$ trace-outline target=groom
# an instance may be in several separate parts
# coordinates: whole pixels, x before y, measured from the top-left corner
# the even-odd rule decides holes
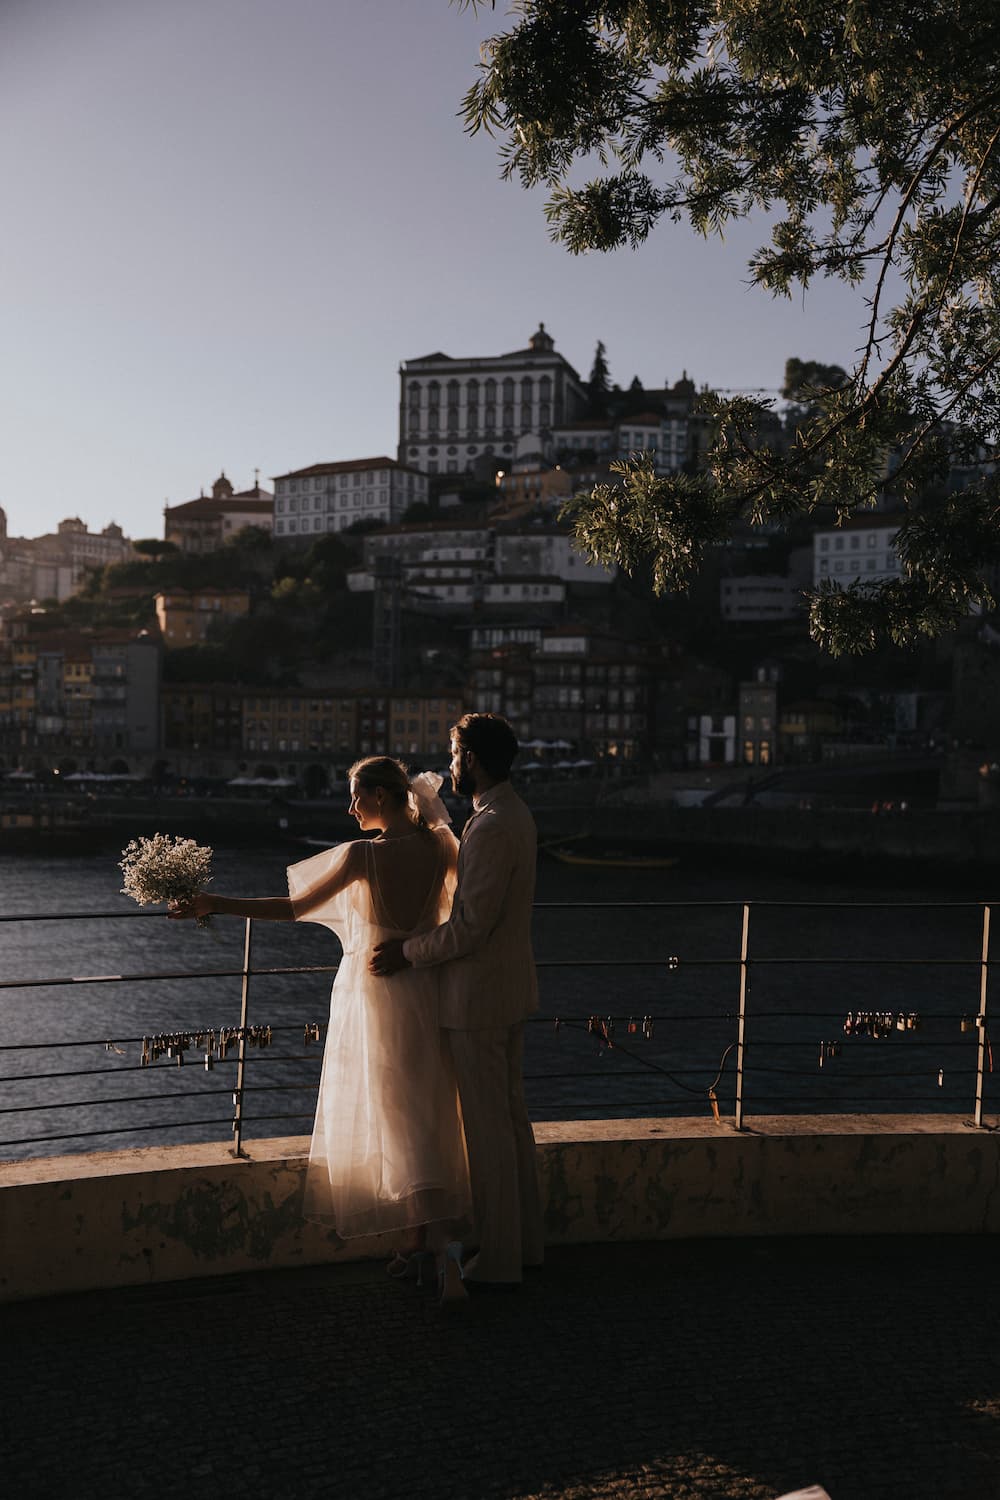
[[[373,973],[387,976],[406,966],[442,965],[440,1022],[454,1062],[464,1122],[480,1252],[466,1266],[467,1285],[515,1287],[522,1279],[522,1266],[542,1264],[543,1237],[536,1171],[535,1143],[524,1100],[522,1071],[524,1020],[539,1007],[530,931],[535,880],[536,832],[532,815],[510,784],[509,773],[519,745],[508,721],[488,713],[469,713],[451,731],[451,777],[455,793],[473,797],[473,810],[463,832],[458,858],[457,887],[449,920],[428,933],[378,944],[369,965]]]

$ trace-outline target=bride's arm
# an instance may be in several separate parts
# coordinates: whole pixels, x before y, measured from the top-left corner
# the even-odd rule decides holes
[[[206,917],[212,915],[229,915],[274,921],[291,921],[296,919],[291,900],[287,897],[261,898],[229,898],[202,892],[189,901],[173,903],[168,911],[168,917],[175,920]]]
[[[305,917],[358,878],[360,863],[359,853],[360,841],[354,841],[346,856],[332,872],[293,900],[289,897],[231,898],[202,892],[187,902],[172,903],[168,912],[170,918],[178,920],[216,915],[227,915],[269,921],[294,921]]]

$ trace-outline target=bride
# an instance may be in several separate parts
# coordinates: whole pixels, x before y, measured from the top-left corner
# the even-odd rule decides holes
[[[421,1251],[431,1239],[438,1250],[444,1300],[462,1299],[458,1245],[447,1244],[447,1224],[468,1214],[468,1170],[456,1085],[448,1056],[442,1051],[438,1021],[438,987],[435,968],[409,968],[389,979],[370,975],[366,963],[376,943],[429,930],[448,918],[454,889],[458,848],[447,811],[437,794],[442,778],[426,772],[409,781],[405,766],[391,757],[371,757],[357,762],[350,770],[350,813],[372,838],[349,842],[288,867],[289,897],[241,899],[203,893],[170,909],[174,919],[222,913],[259,919],[313,921],[329,927],[344,949],[332,992],[330,1018],[305,1185],[304,1216],[331,1225],[342,1238],[394,1231],[409,1235],[408,1248]],[[420,1260],[398,1254],[389,1271],[402,1275]]]

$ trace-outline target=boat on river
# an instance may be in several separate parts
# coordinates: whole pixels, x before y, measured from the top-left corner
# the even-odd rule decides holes
[[[581,837],[549,841],[539,846],[542,851],[563,864],[582,867],[630,869],[667,869],[679,864],[679,857],[658,850],[653,846],[623,846],[597,842]]]

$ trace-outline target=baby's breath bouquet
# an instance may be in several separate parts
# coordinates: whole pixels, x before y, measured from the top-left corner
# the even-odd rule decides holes
[[[123,851],[120,867],[124,876],[122,892],[141,905],[190,900],[211,882],[210,865],[213,851],[210,847],[200,846],[193,840],[157,833],[151,838],[132,840]],[[199,927],[207,927],[211,919],[206,916],[197,918]]]

